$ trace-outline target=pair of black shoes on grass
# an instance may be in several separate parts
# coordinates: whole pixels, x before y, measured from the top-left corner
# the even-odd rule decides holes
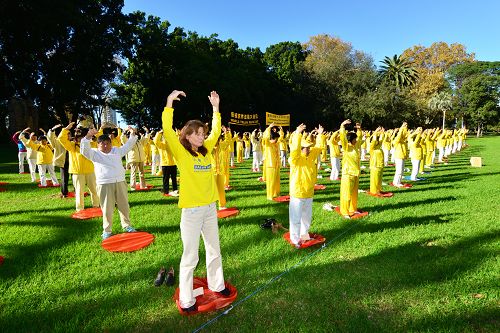
[[[158,273],[156,278],[153,284],[157,287],[161,286],[164,282],[168,286],[173,286],[175,282],[174,274],[174,270],[171,266],[167,274],[165,267],[162,267]]]
[[[187,308],[181,308],[184,313],[192,313],[197,311],[198,309],[198,307],[196,303],[191,306]],[[224,289],[219,292],[216,292],[216,294],[220,294],[222,297],[226,297],[225,298],[230,296],[231,292],[229,288],[225,287]]]

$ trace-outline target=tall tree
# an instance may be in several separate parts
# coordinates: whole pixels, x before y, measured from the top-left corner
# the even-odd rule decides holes
[[[446,111],[448,111],[452,109],[452,97],[450,93],[445,91],[438,93],[433,96],[429,99],[428,105],[431,110],[436,111],[443,112],[443,117],[442,128],[444,132],[445,127]]]
[[[414,85],[417,81],[419,77],[418,72],[415,68],[411,62],[401,56],[395,55],[391,58],[386,56],[382,61],[382,65],[379,71],[383,78],[394,85],[398,91],[400,91],[406,88]]]

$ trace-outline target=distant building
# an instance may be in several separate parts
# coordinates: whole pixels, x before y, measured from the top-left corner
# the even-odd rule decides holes
[[[106,105],[104,108],[102,115],[102,123],[111,123],[115,125],[118,125],[117,121],[117,117],[116,110],[113,109],[108,106],[110,105]]]

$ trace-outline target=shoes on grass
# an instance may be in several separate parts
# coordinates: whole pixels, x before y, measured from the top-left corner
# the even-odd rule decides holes
[[[104,240],[112,236],[112,233],[110,232],[103,232],[102,237],[103,241]]]
[[[157,287],[161,286],[164,282],[165,281],[165,277],[166,271],[164,267],[162,267],[158,273],[156,278],[154,282],[154,285]]]
[[[138,231],[137,230],[131,226],[127,226],[129,227],[124,228],[124,231],[129,233],[134,232]]]
[[[173,286],[175,282],[174,272],[174,268],[172,267],[171,266],[166,276],[165,284],[168,286]]]

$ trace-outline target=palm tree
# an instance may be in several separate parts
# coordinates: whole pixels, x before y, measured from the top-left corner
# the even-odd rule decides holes
[[[382,62],[383,64],[379,72],[384,78],[395,85],[398,91],[404,89],[402,88],[410,87],[415,84],[419,77],[418,71],[415,69],[410,61],[401,56],[395,55],[391,58],[386,56]]]
[[[434,111],[442,111],[443,113],[443,123],[442,127],[444,132],[445,125],[445,121],[446,111],[452,109],[452,97],[450,93],[445,91],[443,91],[435,94],[429,99],[428,104],[429,108]]]

